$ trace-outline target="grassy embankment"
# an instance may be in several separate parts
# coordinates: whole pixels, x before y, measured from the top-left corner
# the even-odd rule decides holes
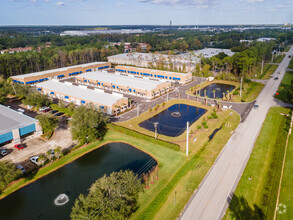
[[[213,83],[217,83],[233,85],[236,86],[234,87],[236,88],[229,93],[234,94],[230,100],[225,100],[224,98],[224,101],[237,102],[249,102],[255,100],[263,88],[264,86],[264,84],[259,83],[255,82],[243,83],[242,97],[241,98],[239,94],[240,92],[240,84],[239,82],[223,80],[215,80],[211,82],[207,81],[204,82],[199,85],[199,88],[202,89],[207,86]],[[188,90],[187,93],[187,94],[195,96],[192,92]]]
[[[289,114],[290,110],[282,107],[275,107],[270,109],[255,144],[253,151],[235,192],[232,200],[224,218],[225,219],[272,219],[274,213],[278,190],[286,140],[288,131],[288,117],[280,114],[281,113]]]
[[[293,202],[292,198],[293,186],[293,174],[292,176],[293,170],[293,136],[291,132],[288,143],[286,155],[284,170],[281,186],[280,196],[279,199],[279,210],[276,215],[277,219],[285,220],[289,219],[293,219]]]
[[[264,64],[263,72],[261,75],[261,64],[256,66],[255,70],[256,74],[251,78],[258,79],[268,79],[270,78],[270,74],[271,76],[277,68],[278,66],[279,65],[266,64],[268,63]],[[282,58],[278,58],[277,61],[280,59]]]
[[[285,56],[285,54],[283,54],[281,55],[275,56],[273,60],[273,63],[281,63]]]
[[[293,79],[293,71],[288,71],[290,72],[286,72],[284,77],[279,87],[277,93],[278,91],[279,95],[275,95],[275,99],[276,98],[284,102],[290,102],[289,97],[291,97],[287,94],[289,94],[289,90],[291,86],[291,82]]]
[[[235,129],[239,123],[239,116],[235,113],[229,116],[230,110],[223,117],[223,127],[214,137],[209,143],[206,139],[204,143],[197,143],[196,147],[198,151],[193,151],[189,158],[179,151],[176,145],[152,138],[124,128],[109,124],[109,130],[103,141],[98,141],[77,149],[51,164],[40,169],[35,173],[12,184],[1,194],[1,198],[6,196],[24,186],[71,162],[81,156],[109,142],[123,142],[128,143],[148,153],[158,161],[159,165],[159,179],[148,189],[141,193],[139,199],[139,209],[134,213],[133,218],[146,219],[154,218],[159,218],[163,212],[170,219],[175,218],[179,215],[186,203],[194,191],[210,168],[222,148],[231,136],[231,131]],[[171,206],[174,190],[177,192],[176,207]]]
[[[293,69],[293,59],[292,57],[288,66],[289,69]]]

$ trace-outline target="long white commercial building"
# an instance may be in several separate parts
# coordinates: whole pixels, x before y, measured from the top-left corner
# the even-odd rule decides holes
[[[137,77],[132,75],[125,75],[118,73],[114,74],[100,71],[96,71],[94,72],[89,72],[76,76],[77,83],[82,83],[101,88],[128,94],[133,95],[141,96],[142,97],[151,99],[156,97],[168,91],[172,83],[166,81],[154,80],[147,78],[145,79],[140,76]]]
[[[55,79],[36,84],[36,88],[44,94],[47,94],[48,96],[69,102],[79,105],[89,104],[91,103],[102,111],[106,113],[111,115],[116,113],[116,110],[123,111],[127,109],[128,105],[128,98],[124,98],[122,94],[114,93],[110,94],[103,91],[105,90],[97,89],[90,89],[86,86],[82,85],[76,86],[69,82],[60,82]]]

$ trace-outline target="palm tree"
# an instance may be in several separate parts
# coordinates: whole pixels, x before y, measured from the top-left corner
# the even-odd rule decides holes
[[[216,91],[215,89],[212,91],[213,95],[214,99],[215,99],[215,95]]]
[[[130,110],[132,107],[132,99],[130,97],[128,101],[129,101]]]
[[[116,116],[117,118],[118,112],[118,107],[119,106],[115,105]]]
[[[39,157],[39,161],[42,166],[44,166],[45,162],[47,161],[47,157],[45,155],[41,154]]]
[[[55,156],[59,159],[60,158],[62,154],[62,150],[60,146],[58,146],[58,147],[54,149],[54,152]]]
[[[227,90],[226,93],[228,101],[229,99],[229,92],[231,91]]]

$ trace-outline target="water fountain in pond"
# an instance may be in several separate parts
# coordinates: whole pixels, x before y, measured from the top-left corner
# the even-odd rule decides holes
[[[54,204],[58,206],[61,206],[66,204],[69,200],[69,197],[65,194],[63,193],[59,195],[58,196],[54,201]]]
[[[171,116],[176,117],[176,118],[181,116],[181,113],[179,112],[173,112],[172,111]]]

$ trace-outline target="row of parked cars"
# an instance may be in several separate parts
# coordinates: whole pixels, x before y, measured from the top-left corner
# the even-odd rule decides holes
[[[52,115],[59,117],[57,116],[61,116],[65,113],[61,112],[57,111],[59,110],[51,110],[51,108],[47,106],[45,106],[41,108],[40,107],[39,111],[44,112],[49,112],[50,114],[54,114]]]

